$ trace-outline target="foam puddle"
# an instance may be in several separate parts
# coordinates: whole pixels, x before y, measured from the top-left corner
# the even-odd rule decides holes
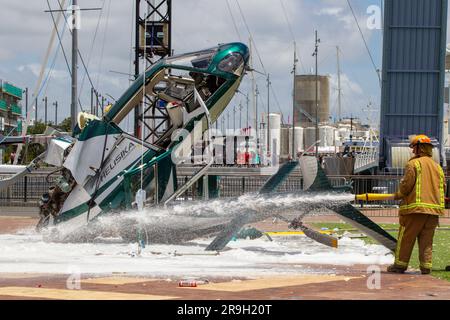
[[[54,273],[59,274],[70,273],[76,270],[86,274],[107,274],[117,272],[158,277],[197,277],[201,276],[218,277],[245,277],[269,275],[285,275],[303,273],[319,273],[312,265],[323,265],[384,264],[392,263],[393,258],[384,247],[377,245],[366,245],[362,240],[348,239],[341,239],[339,249],[329,248],[303,237],[293,240],[275,241],[271,242],[265,238],[233,241],[228,245],[229,249],[216,256],[205,254],[204,248],[212,239],[202,239],[182,245],[149,245],[137,256],[137,244],[116,243],[112,240],[99,243],[50,243],[43,241],[41,235],[30,233],[12,235],[0,235],[0,273]]]
[[[46,273],[65,274],[78,270],[83,274],[108,274],[116,272],[157,277],[249,277],[269,275],[286,275],[304,273],[333,273],[332,269],[325,271],[318,265],[387,264],[392,262],[393,258],[387,249],[379,245],[366,245],[362,240],[350,239],[340,239],[338,249],[329,248],[304,237],[299,237],[289,240],[281,239],[271,242],[265,237],[254,240],[240,240],[230,242],[227,249],[218,255],[207,254],[204,249],[213,239],[204,237],[178,245],[147,245],[139,255],[136,242],[124,243],[115,233],[121,229],[139,225],[151,225],[163,232],[181,224],[188,231],[202,223],[227,221],[237,213],[241,213],[249,209],[260,212],[281,213],[314,207],[327,209],[353,199],[352,194],[290,195],[276,195],[269,198],[252,195],[246,195],[233,200],[225,199],[203,202],[185,203],[167,208],[151,208],[141,212],[130,212],[105,216],[99,219],[94,239],[86,243],[79,242],[86,238],[82,233],[70,243],[48,242],[44,234],[38,234],[33,231],[23,231],[17,234],[0,235],[0,273]]]

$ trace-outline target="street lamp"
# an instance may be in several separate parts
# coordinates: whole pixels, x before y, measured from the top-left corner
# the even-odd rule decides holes
[[[41,100],[44,102],[44,124],[47,125],[47,95],[46,97]]]
[[[56,126],[58,125],[57,118],[58,102],[56,100],[53,104],[54,107],[55,105],[55,126]]]
[[[246,105],[247,109],[246,118],[246,128],[250,127],[249,126],[249,101],[250,101],[249,97],[249,93],[245,94],[241,92],[241,91],[237,89],[236,92],[237,93],[241,94],[242,95],[246,98]]]
[[[28,87],[24,90],[23,89],[23,93],[25,94],[25,117],[27,117],[28,111]]]
[[[316,144],[319,139],[319,121],[318,116],[319,118],[318,111],[319,107],[318,98],[318,57],[319,49],[318,51],[320,41],[317,30],[315,32],[315,50],[312,56],[316,57],[315,58],[315,106],[316,104],[315,113],[315,118],[316,116],[315,123],[315,136]],[[316,158],[318,158],[318,145],[316,145]]]

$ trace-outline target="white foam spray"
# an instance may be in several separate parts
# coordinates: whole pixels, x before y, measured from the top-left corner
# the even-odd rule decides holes
[[[251,212],[260,220],[279,214],[292,217],[308,214],[328,213],[330,208],[347,203],[354,199],[354,195],[338,193],[315,194],[315,193],[293,194],[277,194],[268,196],[253,194],[248,194],[235,198],[224,198],[207,201],[188,201],[166,207],[153,207],[147,208],[142,211],[128,211],[114,214],[110,213],[98,218],[96,222],[74,232],[69,223],[52,228],[46,232],[46,239],[51,241],[84,242],[89,241],[99,236],[106,237],[121,237],[128,241],[136,241],[138,232],[145,232],[145,238],[151,242],[164,243],[180,242],[218,231],[231,221],[236,216]]]

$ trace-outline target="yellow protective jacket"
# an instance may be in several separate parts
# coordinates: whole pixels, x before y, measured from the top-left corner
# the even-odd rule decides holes
[[[396,194],[396,199],[401,199],[400,208],[400,215],[404,215],[412,213],[419,213],[435,215],[443,215],[445,211],[445,179],[443,170],[440,165],[435,162],[431,157],[423,155],[414,157],[409,160],[405,170],[405,174],[400,183],[399,190]]]

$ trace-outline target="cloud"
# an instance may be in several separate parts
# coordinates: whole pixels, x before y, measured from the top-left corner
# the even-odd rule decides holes
[[[8,60],[13,56],[11,51],[4,48],[1,48],[0,46],[0,61],[4,61]]]
[[[341,12],[342,14],[343,8],[341,7],[332,7],[330,8],[323,8],[319,10],[316,14],[319,15],[338,16]]]
[[[31,72],[36,78],[39,76],[41,69],[41,65],[36,63],[34,64],[22,65],[17,68],[18,71],[23,72]],[[56,79],[67,79],[70,77],[68,72],[66,71],[68,70],[62,70],[46,68],[44,71],[44,75],[47,75],[50,71],[51,73],[51,77],[55,78]]]

